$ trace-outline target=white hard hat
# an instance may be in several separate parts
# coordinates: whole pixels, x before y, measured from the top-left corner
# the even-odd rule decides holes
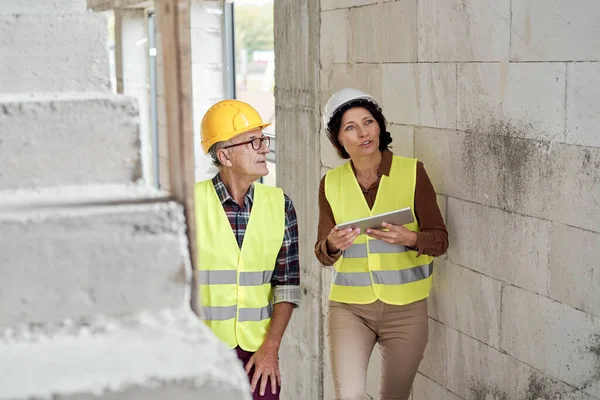
[[[344,88],[334,93],[325,106],[323,113],[323,120],[326,130],[335,113],[342,107],[347,104],[359,100],[364,100],[370,102],[379,108],[381,108],[380,106],[373,96],[359,89],[351,88]]]

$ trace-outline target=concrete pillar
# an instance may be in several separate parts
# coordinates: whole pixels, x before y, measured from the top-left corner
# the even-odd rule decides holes
[[[294,314],[285,336],[280,355],[284,386],[284,398],[292,400],[323,399],[323,344],[324,299],[322,295],[322,268],[316,260],[313,251],[318,213],[316,202],[321,170],[319,137],[321,129],[319,115],[319,40],[320,2],[308,0],[276,0],[274,4],[276,85],[275,96],[277,127],[277,183],[295,202],[299,225],[303,304]]]

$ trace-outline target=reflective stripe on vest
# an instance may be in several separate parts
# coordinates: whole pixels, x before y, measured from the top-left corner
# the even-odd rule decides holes
[[[200,282],[207,284],[237,284],[237,271],[231,270],[200,270],[198,277]],[[242,286],[259,286],[265,284],[270,283],[273,273],[272,269],[271,271],[244,272],[240,272],[239,285]]]
[[[207,320],[222,321],[233,319],[237,317],[237,322],[256,321],[260,321],[268,319],[272,316],[273,308],[273,304],[269,303],[267,306],[260,308],[245,308],[239,309],[239,317],[237,306],[224,306],[202,307],[203,315]]]
[[[400,285],[417,281],[427,278],[433,274],[433,264],[429,264],[402,270],[390,270],[359,273],[344,273],[336,271],[333,272],[333,283],[342,286],[370,286],[374,283],[384,285]]]
[[[400,245],[394,245],[360,234],[334,265],[335,272],[332,278],[330,300],[346,303],[363,304],[371,303],[378,299],[386,303],[399,305],[408,304],[426,298],[429,294],[433,274],[432,257],[425,255],[417,256],[417,252]],[[414,216],[414,194],[416,182],[417,160],[393,156],[389,176],[382,176],[378,187],[376,199],[372,208],[370,209],[349,162],[327,172],[325,180],[325,195],[331,207],[336,223],[342,223],[407,207],[411,207]],[[405,225],[407,229],[419,232],[416,216],[413,223]]]
[[[369,252],[372,254],[379,254],[400,253],[408,251],[403,245],[396,244],[390,244],[386,242],[379,240],[371,240],[368,242],[369,248]],[[361,244],[354,244],[349,248],[342,253],[345,258],[363,258],[367,257],[367,245],[363,243]]]
[[[219,338],[231,348],[238,346],[247,351],[254,352],[263,344],[273,310],[273,292],[271,281],[277,258],[284,238],[285,222],[285,201],[283,193],[280,189],[254,183],[254,199],[242,246],[240,247],[211,180],[197,183],[195,189],[196,221],[197,230],[199,298],[204,321]]]

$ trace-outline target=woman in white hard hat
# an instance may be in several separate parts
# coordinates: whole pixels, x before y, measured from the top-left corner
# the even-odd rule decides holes
[[[379,104],[371,95],[358,89],[346,88],[335,93],[324,108],[324,122],[330,140],[340,156],[350,161],[329,171],[321,181],[319,193],[320,218],[315,253],[320,262],[326,266],[334,265],[328,311],[328,334],[335,398],[342,400],[366,399],[366,379],[368,363],[375,344],[379,344],[382,356],[379,400],[407,400],[428,340],[427,298],[430,290],[433,273],[432,259],[447,252],[448,234],[436,201],[436,194],[422,163],[415,159],[395,156],[389,149],[392,140]],[[338,224],[407,207],[412,210],[414,222],[406,225],[384,224],[384,230],[337,229]]]

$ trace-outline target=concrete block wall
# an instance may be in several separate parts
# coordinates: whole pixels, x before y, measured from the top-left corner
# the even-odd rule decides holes
[[[332,92],[348,85],[365,89],[381,100],[394,140],[394,152],[422,160],[436,188],[449,231],[451,246],[447,255],[436,261],[435,285],[430,301],[430,342],[413,390],[413,400],[600,399],[599,339],[600,327],[599,255],[600,241],[600,135],[598,131],[600,66],[599,4],[593,0],[572,2],[531,0],[454,0],[441,2],[430,0],[321,0],[317,16],[314,2],[276,7],[276,40],[278,78],[277,123],[290,125],[292,131],[278,141],[278,152],[289,150],[278,160],[278,169],[291,170],[294,174],[278,174],[278,182],[289,190],[316,190],[320,176],[341,163],[320,128],[299,120],[302,111],[319,114]],[[289,79],[317,80],[319,102],[299,110],[290,106],[310,93],[301,85],[288,92]],[[284,16],[297,9],[310,13],[303,19],[320,18],[319,38]],[[324,399],[332,399],[325,338],[321,320]],[[308,233],[313,236],[316,217],[314,191],[310,207],[298,210],[308,223]],[[368,394],[377,399],[377,363],[372,361],[368,381]],[[308,281],[317,271],[310,245],[301,253],[310,269]],[[321,311],[325,311],[329,271],[322,270]],[[313,69],[314,59],[297,50],[307,45],[318,54],[319,72]],[[315,154],[319,155],[319,177],[312,171]],[[308,150],[300,160],[291,149]],[[295,39],[296,55],[288,48]],[[306,306],[299,313],[315,313]],[[301,340],[298,332],[288,333]]]
[[[216,399],[248,399],[250,395],[247,378],[235,354],[220,343],[190,309],[191,271],[182,206],[170,201],[168,192],[155,190],[140,179],[140,116],[138,104],[132,98],[110,94],[108,87],[107,25],[105,17],[87,11],[85,0],[9,0],[0,9],[0,53],[9,57],[0,69],[0,238],[0,273],[3,282],[0,297],[0,399]]]

